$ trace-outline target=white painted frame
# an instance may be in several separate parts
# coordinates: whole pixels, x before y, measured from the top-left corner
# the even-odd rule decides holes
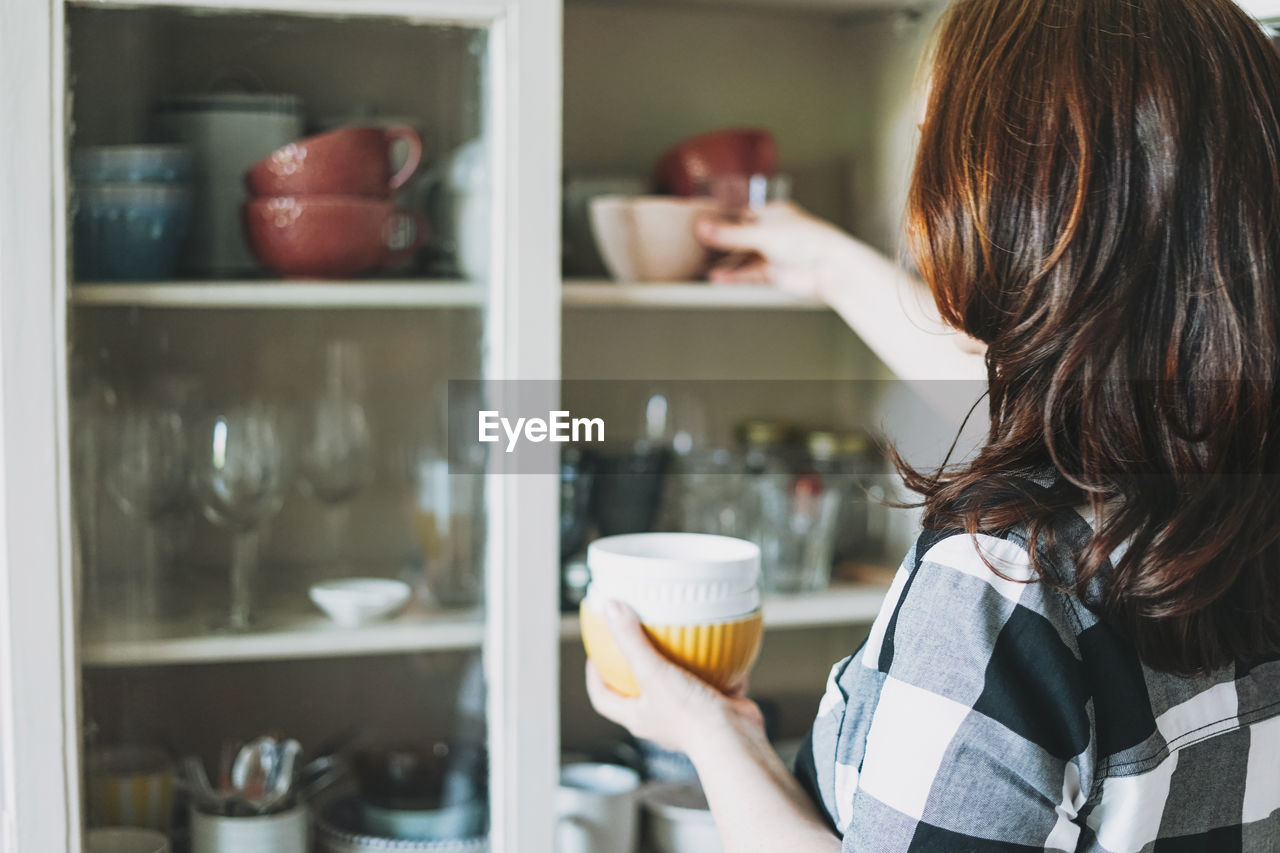
[[[55,153],[61,151],[63,71],[57,44],[62,25],[62,6],[43,0],[0,4],[0,110],[6,130],[0,140],[0,549],[0,751],[3,755],[3,847],[10,852],[79,850],[79,723],[65,461],[65,301],[64,168]]]
[[[0,850],[4,853],[74,853],[81,849],[79,682],[70,540],[66,355],[67,302],[65,8],[61,0],[4,0],[0,8],[0,110],[5,130],[0,136]],[[495,173],[494,269],[503,271],[490,286],[486,370],[492,379],[556,379],[559,375],[559,230],[561,6],[556,0],[132,0],[129,6],[158,5],[322,15],[377,15],[490,27],[490,104]],[[485,659],[489,690],[492,850],[551,853],[554,827],[554,795],[558,761],[558,493],[555,475],[495,475],[490,492],[490,552]]]

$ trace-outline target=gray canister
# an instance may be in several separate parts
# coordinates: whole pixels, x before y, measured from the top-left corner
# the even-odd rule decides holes
[[[218,93],[179,96],[158,102],[152,118],[157,137],[189,146],[194,154],[193,197],[189,235],[182,255],[181,270],[189,275],[238,277],[252,274],[260,268],[248,249],[243,230],[241,209],[246,196],[244,173],[252,166],[278,148],[297,140],[303,133],[302,103],[296,95],[272,93]]]

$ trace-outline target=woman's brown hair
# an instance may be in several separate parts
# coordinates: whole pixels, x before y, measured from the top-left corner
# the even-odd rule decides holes
[[[1146,664],[1188,675],[1280,653],[1280,172],[1280,56],[1254,22],[1229,0],[958,0],[948,11],[937,36],[928,107],[907,212],[913,256],[946,321],[987,344],[991,432],[973,460],[925,474],[898,462],[910,488],[923,495],[926,526],[1000,532],[1027,523],[1035,541],[1051,535],[1051,517],[1066,508],[1090,505],[1099,523],[1070,583],[1106,621],[1132,639]]]

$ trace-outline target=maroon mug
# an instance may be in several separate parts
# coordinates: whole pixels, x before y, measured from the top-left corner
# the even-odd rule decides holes
[[[285,196],[252,199],[243,205],[244,232],[252,251],[264,266],[288,278],[340,279],[399,264],[409,258],[423,243],[426,233],[425,217],[415,212],[396,210],[390,201],[348,196]]]
[[[301,139],[277,149],[246,171],[245,180],[251,196],[349,195],[385,198],[404,185],[420,164],[423,151],[420,136],[409,126],[386,127],[341,127],[322,134]],[[393,174],[391,167],[391,146],[398,140],[404,140],[409,148],[408,156],[403,166]]]

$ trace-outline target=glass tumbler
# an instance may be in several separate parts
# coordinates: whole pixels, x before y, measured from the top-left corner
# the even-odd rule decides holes
[[[426,453],[414,458],[409,509],[413,531],[421,550],[425,568],[425,587],[431,598],[444,607],[466,607],[476,605],[482,599],[485,532],[484,497],[484,475],[477,471],[451,469],[449,460]]]
[[[809,474],[798,477],[783,475],[759,475],[754,482],[760,507],[760,526],[755,537],[761,548],[762,585],[766,591],[782,593],[812,593],[824,590],[830,582],[840,497],[838,491],[825,487],[820,475]]]

